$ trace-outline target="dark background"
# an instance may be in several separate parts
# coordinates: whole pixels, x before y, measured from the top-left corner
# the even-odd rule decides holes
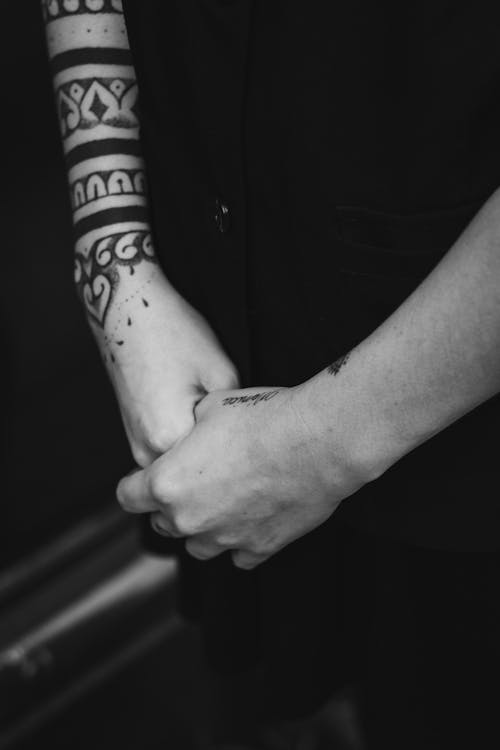
[[[4,228],[1,261],[0,321],[1,465],[0,579],[8,583],[10,572],[28,564],[31,578],[12,605],[0,601],[0,622],[6,631],[0,650],[0,658],[9,642],[7,622],[13,623],[12,639],[23,634],[23,626],[36,628],[39,608],[41,625],[72,605],[72,599],[99,585],[135,555],[133,542],[120,541],[120,530],[102,542],[95,541],[75,559],[69,559],[49,577],[38,580],[31,560],[45,561],[45,549],[87,520],[94,528],[103,511],[116,507],[115,484],[133,465],[113,392],[73,284],[73,244],[69,198],[39,0],[2,3],[2,52],[1,140],[3,151],[0,196],[0,214]],[[19,719],[0,716],[0,746],[25,750],[41,747],[85,749],[91,747],[127,748],[192,747],[194,693],[201,688],[197,637],[184,627],[171,630],[172,613],[165,602],[172,594],[166,588],[164,597],[153,597],[127,609],[128,630],[117,623],[112,604],[88,623],[46,645],[53,661],[46,674],[16,674],[0,663],[0,690],[2,709],[25,711]],[[77,690],[88,673],[101,667],[97,645],[112,636],[122,664],[52,716],[49,706],[65,700],[67,664],[73,664],[67,690]],[[128,663],[123,656],[153,623],[160,634],[152,646]],[[57,600],[53,610],[38,602],[45,594]],[[20,733],[20,742],[9,740],[11,728]]]
[[[73,248],[69,200],[39,3],[32,1],[2,4],[2,99],[1,134],[4,154],[0,196],[0,211],[4,233],[1,268],[0,321],[2,419],[3,444],[1,470],[2,521],[0,528],[0,567],[17,559],[95,509],[114,502],[114,487],[121,476],[131,468],[132,460],[126,444],[114,396],[73,286]]]

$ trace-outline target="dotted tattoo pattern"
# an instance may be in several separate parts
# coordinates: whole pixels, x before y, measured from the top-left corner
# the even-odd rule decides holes
[[[68,16],[90,13],[123,13],[122,0],[43,0],[42,4],[45,22],[47,22]]]
[[[225,406],[233,406],[240,405],[255,406],[260,403],[265,402],[270,400],[280,392],[279,390],[274,390],[248,395],[223,398],[222,404]]]
[[[107,351],[102,352],[105,363],[115,364],[116,360],[113,350],[113,346],[122,347],[125,343],[122,332],[119,339],[117,336],[117,330],[122,330],[124,324],[128,328],[133,326],[133,319],[130,313],[130,303],[138,298],[144,308],[149,308],[150,304],[146,297],[147,293],[147,288],[151,283],[151,277],[140,285],[135,291],[130,293],[126,298],[116,304],[115,308],[116,316],[116,321],[114,327],[108,331],[103,331],[104,335],[104,341]]]
[[[119,281],[118,267],[128,267],[130,275],[135,274],[135,266],[143,260],[156,263],[154,249],[150,232],[146,230],[114,233],[94,242],[87,255],[76,253],[75,260],[75,281],[79,294],[83,301],[90,319],[100,327],[104,328],[107,314]]]

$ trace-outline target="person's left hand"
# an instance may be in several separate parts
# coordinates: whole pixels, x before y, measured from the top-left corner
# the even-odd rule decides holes
[[[315,528],[327,519],[343,499],[357,490],[365,482],[343,451],[331,455],[325,441],[305,419],[301,393],[303,386],[295,388],[267,388],[211,392],[196,407],[196,425],[191,433],[148,467],[123,478],[117,489],[118,500],[124,509],[133,513],[153,512],[152,527],[168,536],[187,537],[186,547],[189,553],[200,560],[206,560],[231,549],[235,566],[251,569],[291,542]]]

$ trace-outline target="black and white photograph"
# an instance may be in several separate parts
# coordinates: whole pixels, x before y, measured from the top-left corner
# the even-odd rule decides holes
[[[0,218],[5,230],[0,295],[1,394],[0,655],[0,750],[487,750],[500,747],[500,7],[493,2],[327,0],[3,0]]]

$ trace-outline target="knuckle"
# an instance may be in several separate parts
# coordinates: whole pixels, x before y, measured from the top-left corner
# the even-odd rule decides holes
[[[166,484],[163,477],[161,472],[153,468],[149,473],[147,480],[147,484],[148,490],[152,497],[159,502],[163,502],[165,497]]]
[[[174,515],[173,522],[177,533],[181,536],[186,537],[193,536],[197,531],[197,524],[186,514],[178,513]]]
[[[126,491],[125,486],[124,480],[121,480],[118,484],[116,490],[116,497],[119,504],[124,511],[128,512],[132,510],[132,507],[130,503],[130,499]]]
[[[258,538],[251,539],[245,549],[247,551],[252,555],[258,557],[269,557],[277,552],[280,548],[280,538],[278,534],[274,533],[269,533]]]
[[[244,554],[250,557],[258,557],[262,555],[267,554],[267,545],[263,542],[255,541],[247,543],[242,551]]]
[[[157,455],[161,455],[171,448],[192,429],[194,421],[191,404],[189,407],[175,414],[171,413],[168,424],[158,424],[146,431],[147,438],[146,439],[147,446],[151,452]]]
[[[245,570],[250,570],[254,565],[253,561],[253,557],[246,553],[242,552],[235,552],[232,556],[233,563],[237,568]]]
[[[224,362],[207,374],[204,379],[204,384],[209,392],[217,390],[233,390],[239,388],[240,379],[238,372],[233,364],[229,362]]]
[[[166,430],[155,432],[148,437],[146,442],[150,453],[154,454],[157,456],[161,455],[171,448],[175,440],[171,432]]]
[[[172,525],[175,535],[181,537],[187,537],[192,535],[191,532],[190,526],[181,521],[173,519],[172,521]]]
[[[153,465],[148,473],[147,482],[147,490],[154,502],[157,504],[158,510],[168,517],[171,523],[173,523],[178,533],[191,533],[191,528],[193,524],[188,508],[185,507],[187,498],[182,485],[177,484],[172,478],[171,473],[160,466]]]
[[[275,544],[269,543],[262,543],[255,546],[252,550],[252,554],[258,557],[269,557],[275,553],[277,549]]]
[[[134,443],[130,445],[133,458],[135,462],[139,467],[144,468],[148,466],[152,463],[154,459],[154,455],[145,446],[141,444]]]
[[[220,547],[224,549],[235,549],[241,545],[241,540],[234,535],[220,534],[214,536],[214,542]]]
[[[240,549],[232,553],[233,562],[236,567],[247,570],[253,569],[267,560],[274,554],[275,550],[274,548],[264,551],[262,546],[247,546],[243,549]]]

